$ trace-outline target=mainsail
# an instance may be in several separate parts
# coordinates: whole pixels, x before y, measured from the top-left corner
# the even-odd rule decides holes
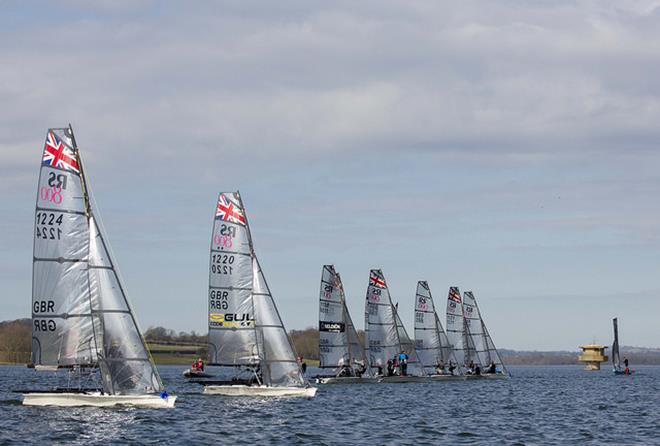
[[[418,281],[415,302],[415,335],[416,349],[421,362],[426,372],[432,374],[436,373],[437,366],[441,363],[448,367],[452,363],[457,366],[457,362],[452,347],[438,317],[427,281]]]
[[[323,265],[319,299],[319,334],[320,368],[327,368],[336,369],[343,366],[352,367],[357,360],[366,366],[365,355],[346,305],[344,292],[340,276],[335,270],[333,265]]]
[[[408,336],[393,304],[382,271],[374,268],[370,273],[369,284],[366,297],[365,325],[366,353],[370,367],[385,369],[387,361],[393,359],[403,350],[409,355],[409,371],[413,374],[417,372],[422,373],[413,343]]]
[[[492,363],[494,363],[498,371],[505,374],[509,374],[494,344],[481,315],[477,304],[476,299],[471,291],[466,291],[463,298],[464,312],[471,307],[472,316],[468,319],[467,312],[465,318],[471,322],[468,328],[469,338],[472,339],[476,355],[475,361],[481,364],[482,368],[487,367]],[[478,320],[472,319],[476,316]]]
[[[37,370],[64,367],[99,367],[104,392],[111,395],[128,394],[161,393],[163,386],[138,327],[94,204],[72,128],[49,128],[42,158],[37,194],[33,266],[32,317],[32,362]]]
[[[621,369],[620,355],[619,350],[618,327],[618,319],[613,317],[613,323],[614,339],[612,347],[612,361],[613,367],[615,371],[620,371]]]
[[[254,251],[249,225],[240,194],[236,192],[219,193],[215,211],[210,253],[209,280],[209,360],[212,365],[248,368],[260,376],[263,383],[269,386],[303,386],[307,384],[297,363],[295,351],[285,329]]]
[[[465,365],[466,361],[466,350],[467,346],[462,304],[459,287],[450,287],[448,295],[446,316],[447,320],[447,333],[448,339],[453,349],[459,367]]]

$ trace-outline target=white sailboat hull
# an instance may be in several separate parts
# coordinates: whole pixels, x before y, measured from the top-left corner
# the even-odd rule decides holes
[[[462,381],[466,380],[466,377],[462,375],[453,375],[441,374],[439,375],[430,375],[429,378],[432,381]]]
[[[371,384],[379,382],[379,378],[365,377],[320,377],[316,379],[316,383],[319,384]]]
[[[425,376],[389,376],[387,377],[381,377],[378,382],[383,383],[409,383],[424,382],[428,382],[429,378]]]
[[[31,392],[23,394],[23,405],[32,406],[49,406],[70,407],[81,406],[104,407],[120,406],[125,405],[152,408],[173,408],[177,397],[171,395],[164,399],[158,395],[115,395],[101,394],[100,392],[80,393]]]
[[[244,385],[208,385],[204,387],[203,393],[210,395],[239,396],[281,397],[306,397],[310,398],[315,396],[317,389],[316,387],[274,387],[259,385],[252,386]]]

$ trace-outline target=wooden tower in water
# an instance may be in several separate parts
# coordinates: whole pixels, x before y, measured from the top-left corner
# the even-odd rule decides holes
[[[579,361],[585,363],[585,370],[596,371],[600,370],[600,364],[609,360],[605,353],[606,346],[595,344],[589,344],[585,345],[579,346],[583,351],[581,355],[578,358]]]

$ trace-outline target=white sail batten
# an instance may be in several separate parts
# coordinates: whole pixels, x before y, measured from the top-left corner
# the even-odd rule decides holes
[[[43,154],[37,194],[34,248],[33,279],[33,325],[32,360],[36,368],[69,367],[99,367],[104,393],[111,395],[158,393],[163,390],[162,383],[149,354],[124,290],[123,284],[110,251],[89,186],[85,178],[82,162],[71,127],[60,129],[49,129]]]
[[[438,317],[432,296],[427,282],[421,280],[417,285],[415,304],[415,346],[422,365],[428,374],[437,373],[437,365],[442,364],[448,367],[450,364],[457,365],[457,361],[447,335],[442,326]]]

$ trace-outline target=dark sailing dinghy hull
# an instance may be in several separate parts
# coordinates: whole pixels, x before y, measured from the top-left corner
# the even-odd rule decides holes
[[[432,381],[464,381],[466,380],[466,376],[462,375],[451,375],[443,374],[441,375],[430,375],[429,378]]]
[[[216,376],[205,372],[195,371],[189,369],[183,372],[183,376],[186,378],[192,379],[203,378],[212,378]]]
[[[277,397],[305,397],[310,398],[315,396],[317,388],[313,387],[277,387],[261,385],[256,385],[252,386],[246,385],[208,385],[204,387],[203,393],[209,395],[219,395],[239,397],[244,396]]]
[[[391,376],[387,377],[381,377],[379,380],[380,383],[420,383],[429,382],[429,378],[425,376]]]
[[[102,407],[125,406],[131,406],[153,408],[173,408],[177,396],[170,396],[162,397],[158,395],[114,395],[102,394],[98,392],[81,393],[77,392],[47,392],[31,392],[23,394],[23,404],[29,406],[48,406],[71,407],[83,406]]]
[[[373,384],[379,382],[379,378],[373,377],[340,377],[329,376],[325,377],[318,377],[314,379],[317,384]]]

